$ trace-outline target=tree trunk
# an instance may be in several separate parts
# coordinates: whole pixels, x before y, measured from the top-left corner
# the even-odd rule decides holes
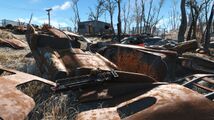
[[[189,29],[187,36],[187,40],[191,40],[192,38],[192,32],[194,21],[194,12],[192,7],[190,7],[190,12],[192,19]],[[189,20],[189,22],[190,22],[190,21]]]
[[[212,23],[214,12],[214,3],[213,3],[210,15],[209,19],[207,23],[206,29],[204,35],[206,36],[202,38],[206,39],[203,41],[205,41],[204,48],[205,52],[209,53],[209,49],[210,39],[210,31]]]
[[[113,15],[110,15],[111,23],[111,25],[112,33],[115,34],[113,23]]]
[[[197,25],[198,18],[198,14],[196,14],[193,24],[193,32],[192,39],[196,39]]]
[[[181,0],[181,5],[180,5],[182,17],[181,19],[181,23],[179,28],[178,37],[178,42],[183,42],[185,37],[184,38],[185,34],[187,25],[187,20],[186,13],[185,4],[186,0]]]
[[[118,39],[120,43],[121,37],[121,14],[120,16],[121,12],[120,0],[117,0],[118,6],[118,22],[117,26],[118,32]]]

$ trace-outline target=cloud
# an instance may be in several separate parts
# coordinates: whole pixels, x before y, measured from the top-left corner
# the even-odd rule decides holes
[[[28,20],[24,18],[18,18],[17,21],[22,22],[28,23],[27,22]]]
[[[31,23],[34,24],[40,25],[45,24],[49,23],[48,22],[48,19],[46,18],[37,17],[33,17]],[[57,28],[58,28],[60,24],[61,27],[68,27],[69,26],[66,22],[62,22],[55,19],[51,19],[51,25]],[[16,19],[19,20],[21,22],[23,22],[28,23],[29,21],[29,19],[21,18]]]
[[[69,25],[67,23],[63,22],[61,22],[55,19],[51,19],[51,25],[58,28],[60,24],[61,27],[66,27]],[[35,17],[32,19],[32,23],[40,24],[41,25],[45,23],[46,25],[48,23],[48,19],[46,18],[41,18]]]
[[[73,4],[69,1],[64,2],[62,5],[57,5],[52,7],[53,10],[64,10],[69,9],[72,5]]]

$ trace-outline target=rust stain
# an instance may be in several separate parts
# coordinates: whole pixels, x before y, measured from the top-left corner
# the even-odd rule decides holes
[[[24,49],[27,45],[27,44],[21,41],[22,40],[14,39],[15,38],[11,39],[1,39],[0,37],[0,45],[8,45],[15,49]]]
[[[34,108],[35,104],[34,100],[30,97],[21,92],[22,91],[17,90],[16,86],[32,81],[36,80],[48,84],[52,86],[55,86],[56,84],[52,82],[46,80],[39,77],[38,77],[24,73],[13,70],[6,69],[2,68],[0,68],[1,73],[2,72],[6,71],[14,74],[4,76],[0,76],[0,116],[5,120],[22,120],[27,117],[28,113]]]
[[[158,81],[164,81],[165,77],[166,78],[168,67],[165,61],[163,60],[167,57],[165,54],[161,53],[152,52],[147,50],[145,51],[140,47],[133,46],[127,45],[120,45],[116,44],[108,47],[103,51],[101,51],[101,54],[109,60],[117,65],[119,70],[133,72],[145,74],[152,77]]]
[[[199,120],[203,119],[204,120],[212,120],[214,116],[213,112],[214,110],[214,102],[206,98],[202,95],[191,90],[180,85],[172,84],[169,85],[161,85],[153,89],[152,89],[146,93],[119,104],[114,107],[98,109],[86,111],[81,113],[77,115],[76,119],[79,120],[85,120],[90,119],[92,115],[97,117],[95,118],[108,118],[105,116],[109,116],[114,117],[118,119],[131,120],[173,120],[191,120],[189,119]],[[130,105],[135,102],[149,97],[156,98],[156,102],[152,105],[128,116],[122,117],[120,115],[117,110],[125,106]],[[146,102],[143,104],[147,104]]]
[[[74,38],[70,37],[66,33],[54,28],[45,27],[38,34],[32,26],[28,26],[28,31],[26,37],[34,57],[39,67],[42,74],[47,75],[48,75],[48,79],[54,80],[73,76],[77,75],[88,74],[86,73],[85,73],[84,69],[95,69],[100,68],[98,69],[104,70],[117,69],[117,66],[98,54],[87,52],[82,51],[80,48],[75,48],[74,45]]]

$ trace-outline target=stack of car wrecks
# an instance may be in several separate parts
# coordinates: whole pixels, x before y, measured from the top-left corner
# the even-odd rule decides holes
[[[32,25],[28,25],[28,30],[26,35],[27,41],[30,47],[33,56],[44,78],[42,78],[13,70],[9,70],[4,68],[0,68],[0,117],[5,120],[10,119],[25,119],[29,113],[35,106],[35,102],[33,99],[17,89],[18,86],[34,81],[42,82],[50,86],[55,93],[67,91],[79,91],[81,88],[81,94],[77,97],[82,104],[97,101],[105,102],[108,107],[83,111],[76,115],[76,120],[118,120],[122,119],[129,120],[210,120],[214,119],[214,62],[212,58],[200,57],[204,55],[197,53],[187,53],[187,51],[194,50],[195,40],[170,49],[153,47],[144,47],[131,45],[117,44],[108,45],[94,53],[90,51],[90,43],[81,36],[71,33],[61,31],[57,29],[45,26],[37,32]]]

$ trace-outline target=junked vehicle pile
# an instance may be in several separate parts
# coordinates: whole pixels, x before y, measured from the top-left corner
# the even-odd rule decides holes
[[[14,36],[10,34],[10,33],[6,31],[0,30],[0,46],[9,46],[15,49],[24,49],[26,47],[26,43],[20,40]]]
[[[169,120],[188,120],[192,119],[197,120],[212,120],[214,117],[214,62],[212,57],[208,57],[202,54],[190,52],[196,50],[195,41],[186,42],[179,46],[179,45],[168,47],[159,47],[155,46],[145,47],[131,45],[117,44],[108,45],[94,53],[88,51],[91,43],[72,33],[64,32],[57,29],[45,26],[41,30],[36,31],[33,26],[29,25],[26,37],[33,56],[41,72],[43,77],[49,80],[19,72],[1,68],[1,73],[5,71],[13,74],[8,75],[2,73],[0,79],[1,84],[0,91],[0,108],[7,111],[0,111],[0,117],[5,120],[10,119],[24,119],[35,105],[33,99],[16,89],[16,87],[22,84],[32,81],[39,81],[49,85],[54,93],[54,94],[72,91],[78,93],[78,102],[86,106],[89,105],[87,109],[80,110],[76,117],[77,120],[86,120],[90,119],[103,120],[117,120],[121,119],[134,120],[154,120],[158,119]],[[103,103],[103,107],[99,109],[95,107],[89,107],[94,103]],[[11,104],[18,107],[12,108]]]

